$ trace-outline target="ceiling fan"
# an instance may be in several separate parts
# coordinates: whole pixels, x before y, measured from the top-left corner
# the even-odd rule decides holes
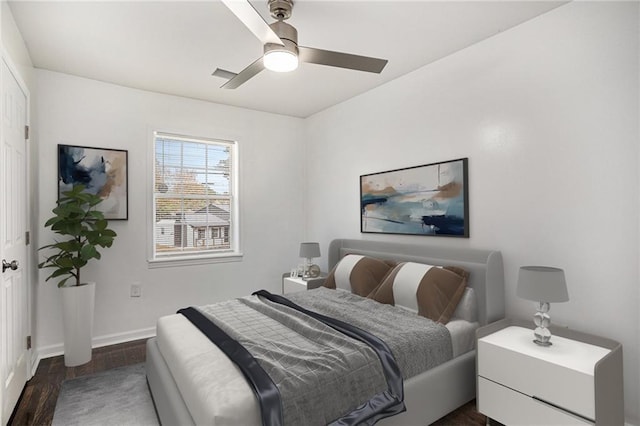
[[[236,16],[264,45],[264,56],[255,61],[238,74],[218,68],[212,74],[229,80],[220,88],[235,89],[256,75],[264,69],[280,72],[292,71],[297,68],[299,61],[374,73],[381,73],[388,60],[307,47],[297,45],[297,29],[284,21],[290,18],[293,6],[293,0],[267,0],[271,16],[277,20],[271,24],[267,23],[247,0],[221,0]]]

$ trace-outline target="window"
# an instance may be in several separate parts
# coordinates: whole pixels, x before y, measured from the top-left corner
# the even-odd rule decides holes
[[[178,260],[234,256],[239,256],[237,210],[237,194],[235,189],[237,154],[235,142],[191,137],[155,132],[154,138],[153,245],[151,261]]]

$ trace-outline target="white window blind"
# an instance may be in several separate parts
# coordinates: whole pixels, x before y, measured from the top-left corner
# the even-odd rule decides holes
[[[216,255],[238,251],[235,199],[234,186],[235,142],[191,137],[156,132],[154,138],[154,191],[153,195],[154,215],[154,231],[153,258],[157,260],[178,257]]]

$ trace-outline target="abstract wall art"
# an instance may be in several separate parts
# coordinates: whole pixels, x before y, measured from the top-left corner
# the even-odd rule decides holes
[[[124,150],[109,149],[58,144],[58,199],[63,192],[69,190],[75,185],[81,184],[85,186],[85,191],[98,195],[104,200],[98,205],[98,209],[104,213],[106,219],[115,220],[128,220],[128,152]]]
[[[463,237],[469,238],[468,168],[468,158],[454,160],[364,175],[360,176],[361,233],[376,233]]]

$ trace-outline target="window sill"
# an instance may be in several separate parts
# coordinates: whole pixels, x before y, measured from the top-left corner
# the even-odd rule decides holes
[[[196,256],[179,256],[155,259],[148,259],[148,268],[151,269],[171,267],[178,267],[209,264],[216,263],[220,263],[237,262],[242,261],[243,255],[241,252],[234,252],[230,253],[211,255],[212,254]]]

